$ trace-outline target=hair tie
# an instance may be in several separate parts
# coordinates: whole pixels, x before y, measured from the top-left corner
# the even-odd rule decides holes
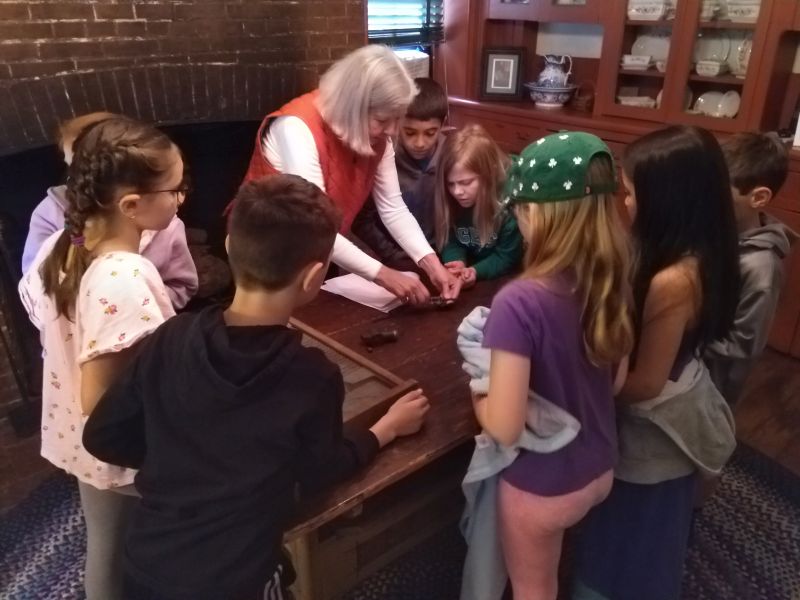
[[[83,247],[85,242],[85,237],[82,235],[78,236],[72,235],[70,235],[70,240],[73,246],[79,247]]]

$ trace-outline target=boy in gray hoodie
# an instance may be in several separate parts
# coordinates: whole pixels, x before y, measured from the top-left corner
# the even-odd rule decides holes
[[[742,286],[734,325],[726,339],[716,341],[707,348],[704,358],[716,386],[729,404],[735,405],[749,371],[765,347],[784,279],[783,259],[788,255],[791,245],[798,237],[790,228],[764,212],[786,180],[788,169],[788,151],[777,136],[759,133],[740,133],[731,137],[723,146],[729,169],[739,236],[740,267]]]

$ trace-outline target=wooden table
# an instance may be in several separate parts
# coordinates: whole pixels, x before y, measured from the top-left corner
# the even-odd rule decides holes
[[[298,598],[312,600],[335,597],[428,535],[458,518],[461,496],[458,488],[471,452],[471,441],[478,429],[472,410],[466,375],[461,369],[461,358],[456,346],[456,329],[464,317],[477,305],[489,306],[500,282],[484,282],[463,293],[456,305],[443,309],[403,307],[387,315],[325,292],[296,314],[297,318],[404,378],[416,379],[432,403],[423,430],[416,435],[399,439],[380,452],[373,464],[356,476],[305,503],[301,508],[300,517],[286,538],[299,575],[293,591]],[[378,347],[370,355],[360,341],[360,335],[377,327],[397,329],[400,334],[398,342]],[[382,560],[369,560],[378,552]]]

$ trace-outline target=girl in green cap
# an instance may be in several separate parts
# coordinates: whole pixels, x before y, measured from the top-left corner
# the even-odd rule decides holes
[[[437,174],[435,206],[436,220],[436,242],[441,251],[442,261],[450,272],[461,278],[464,287],[470,287],[478,280],[493,279],[507,274],[518,267],[522,252],[522,239],[513,216],[503,211],[499,201],[508,159],[484,129],[478,125],[469,125],[447,137],[444,143]]]
[[[677,600],[680,596],[683,564],[687,549],[698,474],[718,475],[735,446],[732,414],[699,358],[708,342],[725,337],[733,323],[739,288],[737,237],[728,173],[720,146],[708,131],[690,127],[674,126],[647,135],[628,146],[623,163],[623,174],[637,255],[633,284],[635,308],[636,346],[628,377],[617,399],[620,457],[610,498],[591,513],[582,528],[576,550],[576,598],[627,600]]]
[[[629,252],[614,197],[615,173],[611,153],[602,141],[590,134],[566,132],[545,137],[527,147],[513,162],[506,186],[506,201],[513,206],[527,247],[521,277],[506,285],[494,298],[484,332],[483,346],[491,349],[489,395],[474,399],[476,416],[486,432],[501,445],[515,449],[525,427],[536,429],[526,418],[537,405],[529,405],[529,390],[569,413],[581,424],[575,438],[557,451],[546,453],[524,451],[502,472],[498,490],[498,522],[501,542],[515,600],[554,600],[557,595],[557,575],[564,531],[575,524],[610,492],[617,455],[612,376],[613,366],[624,361],[633,344],[633,332],[628,303]]]

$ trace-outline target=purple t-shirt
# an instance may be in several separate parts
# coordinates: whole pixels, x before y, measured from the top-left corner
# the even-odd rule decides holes
[[[572,414],[580,423],[581,429],[574,441],[556,452],[544,454],[523,451],[503,473],[504,480],[521,490],[545,496],[562,495],[582,488],[602,474],[615,466],[617,458],[617,444],[611,368],[594,366],[588,359],[584,350],[580,305],[565,278],[558,277],[546,281],[520,279],[507,284],[494,298],[484,332],[484,346],[528,357],[531,361],[531,390]]]

